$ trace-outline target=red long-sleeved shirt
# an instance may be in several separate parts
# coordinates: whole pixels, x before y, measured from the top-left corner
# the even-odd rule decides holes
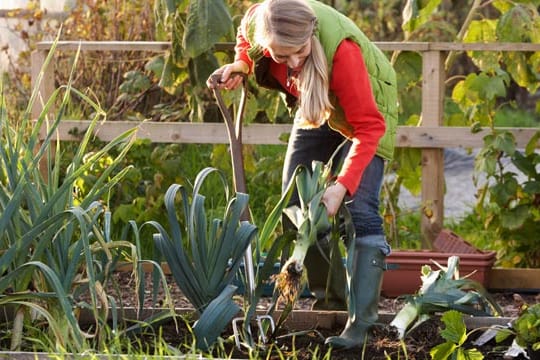
[[[335,94],[340,105],[343,109],[347,122],[353,127],[352,145],[336,181],[345,186],[349,194],[355,194],[365,169],[375,154],[379,140],[385,133],[385,121],[378,109],[374,98],[368,74],[360,48],[354,41],[346,39],[338,46],[333,60],[329,90]],[[253,60],[249,58],[247,51],[251,46],[244,35],[244,30],[257,5],[254,5],[246,15],[237,35],[235,60],[241,60],[247,63],[251,70],[253,67]],[[270,66],[271,73],[288,92],[297,97],[300,96],[294,84],[287,84],[287,64],[281,64],[271,61]],[[264,56],[270,57],[269,53],[265,51]]]

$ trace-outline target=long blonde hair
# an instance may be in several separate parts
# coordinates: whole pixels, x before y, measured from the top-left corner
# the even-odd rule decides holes
[[[299,91],[299,112],[298,116],[302,121],[304,126],[317,127],[325,122],[333,108],[328,97],[329,85],[329,74],[326,56],[318,38],[315,33],[317,22],[316,16],[305,0],[265,0],[258,9],[258,17],[256,22],[255,37],[256,42],[267,49],[269,43],[277,43],[283,46],[292,47],[299,47],[311,40],[311,53],[307,56],[301,72],[298,76],[297,87]]]

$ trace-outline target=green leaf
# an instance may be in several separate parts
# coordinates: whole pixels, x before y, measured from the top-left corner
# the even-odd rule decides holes
[[[472,20],[464,37],[463,41],[467,43],[479,43],[494,42],[497,40],[496,33],[497,20],[493,19],[485,19],[481,20]],[[467,53],[472,61],[477,66],[483,71],[492,71],[501,67],[499,62],[500,52],[494,51],[469,51]]]
[[[508,11],[512,8],[513,4],[505,0],[494,0],[492,3],[492,4],[500,13],[504,13]]]
[[[419,13],[417,0],[407,0],[407,1],[402,12],[403,23],[402,27],[405,32],[408,33],[412,32],[416,27],[415,19],[417,18]]]
[[[458,356],[458,360],[480,360],[484,359],[484,355],[478,350],[475,348],[471,348],[473,349],[459,349],[462,353]]]
[[[177,65],[173,60],[170,54],[166,59],[162,74],[160,79],[159,86],[172,95],[180,95],[183,90],[181,84],[188,79],[188,73],[182,68]]]
[[[465,81],[461,80],[454,87],[452,91],[452,98],[456,103],[460,104],[464,102],[466,98],[466,90]]]
[[[503,76],[499,76],[493,75],[489,76],[484,71],[476,76],[468,76],[466,83],[472,91],[473,90],[480,98],[482,98],[485,100],[491,100],[498,96],[505,96],[506,94],[505,80]]]
[[[529,194],[540,194],[540,181],[528,181],[523,184],[523,191]]]
[[[403,23],[402,27],[405,32],[409,34],[428,22],[430,19],[432,14],[436,9],[441,2],[441,0],[430,0],[422,7],[422,2],[418,2],[417,0],[408,0],[406,4],[402,13],[403,19]]]
[[[219,67],[218,61],[212,52],[206,52],[201,54],[194,58],[191,58],[188,63],[189,74],[190,76],[190,81],[192,85],[201,87],[206,86],[206,81],[215,69]]]
[[[174,13],[181,5],[184,1],[182,0],[159,0],[160,3],[163,4],[168,12],[169,13]]]
[[[535,178],[538,173],[536,169],[537,164],[540,164],[540,155],[536,153],[533,153],[525,156],[517,150],[512,158],[512,163],[529,178]]]
[[[191,0],[189,7],[186,27],[183,39],[183,45],[187,53],[191,57],[197,57],[212,48],[222,37],[228,33],[232,33],[232,21],[227,7],[223,0]]]
[[[44,263],[35,261],[30,261],[22,266],[34,266],[39,268],[44,276],[50,284],[57,296],[58,301],[65,317],[72,330],[72,334],[77,345],[80,349],[83,344],[83,336],[73,312],[72,304],[69,302],[69,298],[65,292],[58,277],[50,267]]]
[[[124,93],[134,94],[146,91],[152,85],[150,80],[147,76],[142,73],[138,71],[128,71],[124,76],[124,82],[120,85],[119,90]]]
[[[473,20],[470,24],[464,37],[464,42],[470,43],[485,42],[494,42],[496,39],[496,32],[497,20],[484,19],[482,20]]]
[[[238,314],[241,308],[233,301],[232,297],[238,287],[229,284],[215,299],[211,301],[195,324],[193,328],[196,341],[196,345],[198,349],[205,351],[216,342],[217,338],[230,323],[234,316]]]
[[[498,40],[502,42],[530,42],[531,40],[530,36],[532,29],[532,25],[534,24],[531,11],[521,4],[517,4],[506,12],[502,14],[498,21],[496,31]]]
[[[149,60],[145,65],[145,70],[151,72],[155,77],[160,78],[164,68],[165,64],[165,59],[163,55],[159,55],[161,56],[156,56]]]
[[[505,228],[513,230],[520,228],[529,215],[530,206],[525,204],[521,204],[512,209],[502,211],[500,215],[501,219],[501,225]]]
[[[536,148],[540,147],[540,131],[537,131],[531,138],[528,142],[526,146],[525,152],[527,155],[531,154],[535,152]]]
[[[282,196],[276,205],[272,210],[264,224],[262,229],[259,234],[259,238],[260,246],[263,250],[267,248],[272,235],[279,222],[286,207],[289,203],[291,197],[293,193],[295,181],[291,181],[286,190],[284,191]]]
[[[177,284],[198,311],[203,311],[214,298],[228,285],[232,282],[248,247],[256,234],[256,227],[245,221],[240,221],[241,215],[247,207],[249,196],[240,192],[229,201],[222,219],[209,219],[206,214],[205,205],[205,197],[200,192],[206,179],[212,174],[217,174],[224,188],[223,194],[228,198],[228,184],[224,173],[214,168],[208,167],[199,172],[194,182],[191,205],[185,187],[175,184],[171,185],[165,195],[164,201],[169,222],[170,234],[157,222],[148,222],[158,230],[159,234],[154,234],[154,241],[169,265],[173,276]],[[176,208],[176,195],[179,191],[182,196],[182,208],[184,216],[183,221],[178,220]],[[212,202],[216,201],[218,196],[212,198]]]
[[[421,96],[421,84],[422,62],[421,54],[414,52],[400,52],[394,63],[394,66],[397,76],[400,101],[400,109],[403,114],[400,114],[400,118],[407,118],[414,114],[418,114],[420,110]]]
[[[529,65],[529,61],[530,55],[526,53],[522,52],[507,52],[504,56],[504,61],[507,66],[507,70],[512,77],[513,80],[519,85],[526,88],[529,92],[533,93],[537,90],[540,85],[538,83],[538,73],[533,67]]]
[[[516,198],[516,194],[518,187],[517,180],[513,177],[512,177],[505,180],[501,179],[501,181],[494,184],[490,189],[491,195],[496,202],[500,207],[506,207],[510,201]]]
[[[497,134],[494,140],[493,145],[494,148],[505,153],[509,155],[513,155],[515,151],[515,139],[512,133],[507,131],[503,131],[503,132]]]
[[[431,348],[430,353],[432,360],[445,360],[450,359],[450,357],[454,352],[456,348],[457,348],[455,344],[447,342],[445,342],[435,346],[432,350]]]
[[[465,341],[467,337],[466,334],[466,328],[463,319],[462,315],[459,311],[451,310],[446,312],[442,315],[441,319],[445,325],[445,329],[441,331],[441,336],[448,341],[458,345],[462,345]]]
[[[505,76],[494,76],[490,78],[487,82],[483,92],[485,94],[485,98],[490,99],[488,100],[494,99],[497,97],[502,97],[506,96],[506,81]]]

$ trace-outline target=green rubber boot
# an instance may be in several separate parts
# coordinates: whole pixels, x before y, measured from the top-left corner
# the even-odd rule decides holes
[[[346,272],[345,267],[342,260],[341,255],[337,256],[331,257],[331,248],[327,239],[321,239],[318,245],[311,246],[307,252],[304,264],[307,270],[309,289],[311,293],[316,299],[312,306],[312,310],[321,311],[347,311]],[[330,279],[328,277],[330,270]]]
[[[379,248],[362,245],[356,245],[352,266],[352,271],[349,277],[350,291],[349,290],[348,320],[343,332],[338,336],[330,337],[326,339],[326,343],[337,349],[347,349],[357,347],[362,347],[367,340],[370,328],[375,324],[378,319],[378,305],[384,269],[385,269],[385,256]]]

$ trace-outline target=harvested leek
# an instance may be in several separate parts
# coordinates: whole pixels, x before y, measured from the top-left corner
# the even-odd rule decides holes
[[[330,174],[330,169],[320,162],[314,161],[312,165],[312,172],[300,165],[295,176],[297,189],[300,201],[300,206],[295,205],[287,208],[284,211],[296,228],[297,234],[292,254],[282,267],[281,272],[274,277],[276,290],[279,294],[278,302],[283,302],[289,305],[293,305],[307,283],[307,275],[304,262],[309,247],[316,242],[318,233],[325,231],[330,228],[330,222],[325,207],[321,202]]]
[[[417,294],[408,296],[405,305],[396,315],[390,324],[396,328],[401,339],[411,330],[430,318],[433,314],[452,310],[456,310],[462,313],[477,316],[499,316],[502,312],[499,306],[481,284],[471,279],[465,278],[459,278],[459,256],[450,256],[446,268],[435,262],[440,270],[432,270],[430,266],[424,265],[421,270],[423,283]]]

